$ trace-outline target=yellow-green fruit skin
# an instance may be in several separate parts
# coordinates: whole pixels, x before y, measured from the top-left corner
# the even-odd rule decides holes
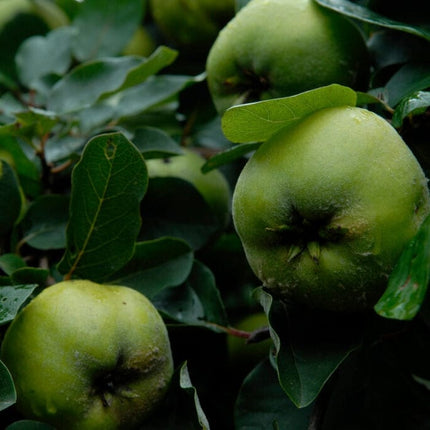
[[[210,50],[206,65],[208,85],[216,108],[220,113],[235,104],[291,95],[329,84],[336,83],[358,89],[367,82],[369,66],[369,58],[364,39],[356,26],[342,16],[319,6],[312,0],[252,0],[238,12],[220,32]]]
[[[61,282],[45,289],[24,308],[13,321],[7,331],[2,344],[1,358],[10,370],[17,390],[17,406],[24,416],[52,424],[60,429],[134,429],[154,410],[164,397],[173,371],[173,364],[169,340],[165,326],[157,311],[145,296],[128,287],[103,285],[84,280]],[[103,379],[109,387],[102,393]]]
[[[231,211],[231,192],[229,183],[221,172],[217,170],[213,170],[207,173],[202,173],[201,168],[205,162],[204,158],[191,149],[183,148],[183,154],[166,158],[151,159],[146,162],[148,169],[148,174],[150,178],[163,177],[176,177],[184,180],[192,184],[205,200],[222,227],[223,227],[229,222]]]
[[[337,311],[358,311],[370,308],[385,289],[389,275],[408,241],[412,238],[430,211],[429,195],[426,178],[417,160],[393,127],[383,118],[365,109],[347,106],[320,110],[307,117],[291,128],[285,128],[263,143],[247,163],[239,176],[233,195],[233,221],[240,237],[250,266],[262,282],[275,296],[303,303],[313,307]]]

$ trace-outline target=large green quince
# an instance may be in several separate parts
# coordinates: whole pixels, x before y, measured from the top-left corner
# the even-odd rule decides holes
[[[12,373],[17,392],[17,406],[24,416],[52,424],[59,429],[95,430],[142,428],[142,423],[155,409],[165,396],[173,371],[172,355],[167,331],[163,321],[155,308],[147,298],[135,290],[121,286],[102,285],[86,280],[63,281],[45,289],[20,312],[8,328],[2,344],[1,358]]]
[[[239,176],[233,195],[233,220],[251,267],[257,276],[274,296],[303,303],[312,307],[338,311],[355,311],[367,309],[375,303],[386,287],[388,278],[406,244],[411,240],[430,211],[430,204],[427,180],[416,158],[397,132],[386,120],[372,112],[361,108],[344,106],[323,109],[310,115],[294,126],[283,129],[264,142],[247,163]]]
[[[266,99],[292,95],[328,84],[337,83],[359,89],[366,85],[369,68],[369,60],[366,45],[361,33],[355,25],[340,14],[324,9],[311,0],[252,0],[240,10],[220,32],[208,55],[206,67],[209,89],[217,111],[222,112],[232,105]]]

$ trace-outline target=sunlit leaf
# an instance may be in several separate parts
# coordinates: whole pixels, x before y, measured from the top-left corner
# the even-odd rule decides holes
[[[222,129],[227,138],[233,142],[238,143],[255,142],[264,141],[276,132],[282,128],[293,125],[311,113],[324,108],[346,105],[355,106],[357,97],[355,91],[347,87],[336,84],[332,84],[327,86],[304,92],[297,95],[234,106],[228,109],[224,114],[222,118]]]

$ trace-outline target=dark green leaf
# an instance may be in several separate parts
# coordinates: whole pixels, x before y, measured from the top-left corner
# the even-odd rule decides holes
[[[345,358],[360,345],[362,334],[362,322],[359,316],[351,315],[335,314],[304,308],[298,305],[288,304],[272,298],[269,293],[260,289],[256,291],[256,295],[268,316],[271,328],[271,335],[276,348],[276,361],[280,384],[292,401],[298,407],[306,407],[315,400],[323,387]]]
[[[385,87],[388,93],[388,101],[389,105],[394,107],[403,99],[413,94],[418,91],[426,89],[430,86],[430,63],[426,62],[420,63],[407,63],[396,72],[387,83]]]
[[[189,243],[193,249],[199,249],[212,237],[220,226],[205,200],[191,183],[181,179],[172,177],[159,177],[150,179],[147,193],[142,203],[142,229],[139,240],[149,240],[164,236],[178,237]]]
[[[415,236],[405,248],[390,276],[386,290],[375,306],[375,311],[380,315],[384,317],[405,320],[409,320],[415,317],[418,312],[425,297],[430,277],[430,216],[428,216]]]
[[[430,393],[416,378],[417,373],[425,377],[428,375],[429,354],[430,350],[428,330],[423,331],[413,324],[390,320],[386,320],[374,315],[386,325],[386,329],[380,332],[372,326],[371,336],[375,341],[366,345],[364,349],[351,354],[341,367],[324,393],[324,401],[318,404],[322,407],[323,419],[319,427],[323,430],[394,430],[415,429],[426,430],[430,421]]]
[[[143,63],[143,60],[133,57],[118,57],[101,59],[79,65],[61,79],[52,89],[48,102],[48,109],[55,112],[64,113],[75,111],[89,106],[93,104],[104,94],[114,91],[122,86],[126,79],[129,72]]]
[[[227,325],[227,318],[219,292],[216,286],[215,280],[213,275],[209,269],[201,263],[195,260],[193,268],[186,282],[178,287],[165,289],[152,298],[154,304],[162,313],[179,322],[190,325],[203,325],[216,331],[218,330],[217,325]]]
[[[17,221],[20,214],[22,201],[20,187],[18,180],[14,171],[10,165],[0,159],[0,236],[1,236],[9,232]]]
[[[9,254],[4,254],[0,256],[0,268],[5,274],[10,275],[16,270],[23,267],[26,267],[26,264],[24,260],[16,254],[8,253]]]
[[[201,406],[199,398],[197,392],[196,388],[193,386],[188,369],[186,362],[180,369],[180,387],[188,393],[193,399],[199,424],[203,430],[209,430],[210,428],[208,421]]]
[[[55,430],[55,428],[48,424],[36,421],[28,420],[23,420],[15,422],[7,427],[6,430]]]
[[[134,135],[132,141],[143,155],[145,159],[165,157],[183,154],[183,151],[178,143],[164,131],[160,129],[152,127],[141,127],[136,130]]]
[[[161,290],[168,287],[173,287],[182,284],[188,276],[192,267],[194,256],[193,252],[189,245],[182,240],[168,237],[164,237],[150,241],[137,243],[133,257],[120,272],[114,274],[110,282],[131,287],[139,291],[151,299]]]
[[[20,80],[23,84],[29,88],[34,88],[33,84],[47,74],[54,73],[61,75],[67,71],[71,63],[71,43],[74,32],[72,27],[61,27],[52,31],[45,36],[34,36],[28,39],[20,46],[15,59]]]
[[[144,59],[142,64],[130,71],[127,76],[124,82],[115,92],[122,91],[140,84],[153,75],[159,72],[160,70],[174,62],[178,53],[174,50],[166,46],[159,46],[149,58]],[[111,94],[106,94],[105,97],[107,97]]]
[[[73,47],[74,54],[78,60],[83,61],[101,57],[112,56],[119,54],[131,38],[134,32],[137,28],[143,16],[142,0],[110,0],[107,2],[104,0],[92,0],[83,2],[80,6],[78,14],[74,20],[73,25],[78,31]]]
[[[9,135],[2,135],[0,138],[0,158],[6,159],[10,159],[10,165],[14,166],[16,172],[23,190],[26,195],[33,197],[37,196],[40,192],[41,185],[40,182],[40,174],[38,166],[36,163],[31,161],[24,152],[17,138]]]
[[[10,373],[7,368],[1,360],[0,362],[0,411],[5,409],[12,405],[16,402],[16,393],[12,378]]]
[[[85,148],[81,159],[74,169],[72,175],[72,189],[70,207],[70,219],[67,229],[67,248],[59,267],[60,271],[68,276],[73,275],[97,281],[105,278],[120,269],[133,255],[136,237],[141,224],[139,206],[147,188],[147,171],[142,155],[121,133],[113,133],[98,136],[90,140]]]
[[[305,408],[297,408],[286,395],[279,383],[276,371],[267,359],[258,365],[245,379],[239,393],[235,407],[235,430],[265,430],[269,429],[286,430],[307,430],[309,426],[310,415],[312,411],[312,405]]]
[[[11,2],[7,0],[1,0],[0,2],[2,21],[0,28],[0,68],[3,79],[0,79],[13,89],[17,89],[14,84],[16,77],[16,67],[14,59],[17,51],[21,43],[26,39],[34,35],[46,33],[49,29],[47,24],[42,17],[34,13],[25,13],[25,10],[22,10],[22,3],[19,2],[21,6],[18,10],[11,10],[10,6]],[[18,13],[20,8],[22,13]]]
[[[352,89],[336,84],[327,86],[304,92],[297,95],[234,106],[228,109],[224,114],[222,118],[222,128],[227,138],[233,142],[238,143],[254,142],[265,141],[276,132],[285,127],[294,125],[308,115],[317,110],[330,107],[345,105],[355,106],[356,102],[356,94]]]
[[[256,143],[246,143],[229,148],[209,158],[202,167],[202,172],[205,173],[218,168],[224,165],[232,162],[242,157],[251,152],[255,151],[261,144],[260,142]]]
[[[24,267],[18,269],[11,274],[10,278],[14,284],[30,284],[45,285],[49,274],[49,270],[41,268],[31,267]]]
[[[0,324],[5,324],[13,320],[22,304],[27,300],[37,286],[36,284],[31,284],[27,285],[0,286]]]
[[[330,9],[350,17],[372,24],[410,33],[430,40],[430,31],[423,27],[414,26],[393,20],[389,19],[374,12],[365,7],[347,0],[314,0],[322,6]]]
[[[200,400],[196,389],[191,380],[187,363],[183,362],[178,369],[176,369],[171,382],[169,391],[163,403],[156,413],[145,422],[145,430],[162,430],[173,429],[196,430],[210,430],[209,423],[204,411],[201,406]]]
[[[157,49],[148,59],[124,56],[100,59],[85,63],[76,67],[53,87],[48,102],[48,109],[55,112],[64,113],[76,111],[91,106],[102,97],[110,95],[141,83],[154,73],[173,62],[177,52],[162,46]]]
[[[66,247],[66,227],[68,220],[69,214],[68,210],[69,206],[69,197],[65,195],[51,195],[42,195],[30,205],[21,223],[23,237],[19,243],[26,243],[36,249],[61,249]]]
[[[14,123],[5,125],[0,128],[0,135],[9,135],[21,138],[32,146],[34,137],[42,138],[52,130],[58,124],[58,118],[51,112],[40,109],[30,107],[28,110],[15,113],[16,120]]]
[[[406,98],[399,103],[394,112],[392,119],[392,125],[397,128],[401,127],[404,119],[408,116],[416,115],[424,113],[430,105],[430,92],[419,91]]]
[[[104,98],[93,106],[79,113],[79,120],[81,129],[88,130],[112,120],[123,121],[130,117],[136,116],[150,109],[177,98],[180,91],[187,86],[197,81],[198,77],[195,78],[187,76],[167,75],[159,75],[151,76],[143,83],[127,89],[116,94],[112,97]],[[141,117],[139,117],[139,127],[142,126]],[[157,119],[161,116],[157,113]],[[154,122],[152,119],[151,125],[152,127]]]

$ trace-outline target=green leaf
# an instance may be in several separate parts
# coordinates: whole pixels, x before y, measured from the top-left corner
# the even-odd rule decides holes
[[[0,236],[7,234],[12,229],[20,214],[22,201],[20,187],[18,180],[14,171],[10,165],[0,159]]]
[[[190,325],[205,326],[213,330],[218,331],[217,325],[227,326],[227,318],[219,292],[216,286],[215,279],[211,271],[206,266],[195,260],[191,273],[185,283],[174,288],[165,289],[152,298],[153,303],[162,313],[179,322]]]
[[[192,382],[188,368],[187,362],[183,362],[175,371],[170,385],[170,389],[166,396],[162,405],[158,409],[145,423],[145,429],[152,430],[180,429],[189,430],[210,430],[209,423],[205,413],[201,405],[197,390]]]
[[[131,38],[140,23],[143,16],[143,5],[142,0],[110,0],[107,2],[104,0],[83,1],[80,6],[79,11],[72,24],[79,31],[73,45],[73,53],[80,62],[92,59],[109,56],[114,56],[120,53]]]
[[[375,306],[375,311],[383,317],[404,320],[409,320],[414,318],[418,312],[425,297],[430,277],[430,215],[423,223],[415,236],[405,248],[390,276],[386,290]]]
[[[10,275],[16,270],[23,267],[27,267],[25,262],[22,258],[15,254],[9,253],[0,256],[0,269],[8,275]]]
[[[60,272],[68,277],[73,274],[83,278],[100,281],[120,269],[133,255],[135,242],[141,223],[139,206],[147,188],[147,170],[142,156],[133,144],[120,133],[111,133],[95,137],[87,143],[81,159],[72,171],[72,187],[70,207],[70,218],[67,230],[67,248],[59,267]]]
[[[65,195],[56,195],[53,194],[41,196],[31,203],[20,225],[22,230],[22,237],[20,244],[26,243],[34,248],[44,250],[65,248],[66,244],[66,227],[69,216],[68,210],[69,206],[69,197]]]
[[[209,430],[210,428],[209,423],[203,410],[200,403],[196,388],[192,384],[187,365],[185,362],[180,369],[180,387],[192,396],[195,406],[198,421],[200,425],[203,430]]]
[[[151,241],[141,242],[136,244],[135,252],[131,260],[118,272],[111,277],[110,282],[115,284],[129,286],[139,291],[152,300],[155,295],[164,288],[173,287],[182,284],[188,276],[192,268],[194,257],[193,251],[187,243],[179,239],[167,237],[162,237]]]
[[[135,132],[132,141],[143,155],[145,159],[166,157],[183,154],[183,151],[178,143],[164,131],[160,129],[152,127],[139,127]]]
[[[90,130],[97,126],[112,120],[122,122],[127,119],[138,115],[150,109],[177,99],[180,92],[187,86],[199,81],[199,77],[168,75],[151,75],[146,81],[131,88],[126,89],[112,96],[104,98],[89,108],[84,110],[79,113],[79,120],[81,129],[86,130]]]
[[[0,362],[0,411],[5,409],[12,405],[16,402],[16,393],[12,377],[9,371],[5,365],[1,360]]]
[[[346,105],[355,106],[357,97],[355,91],[347,87],[336,84],[326,86],[308,91],[292,96],[262,101],[246,104],[234,106],[228,109],[224,114],[222,118],[222,128],[226,137],[233,142],[238,143],[265,141],[272,135],[282,128],[294,125],[308,115],[318,110],[325,108]]]
[[[184,180],[174,177],[157,177],[150,179],[147,193],[142,203],[142,230],[139,236],[140,240],[150,240],[165,236],[181,238],[190,244],[195,250],[200,248],[209,241],[220,226],[205,200],[192,184]]]
[[[11,281],[15,284],[36,284],[40,286],[44,286],[47,280],[50,273],[49,270],[41,268],[35,267],[22,267],[13,272],[10,277]]]
[[[226,164],[232,163],[234,161],[242,157],[251,152],[255,151],[262,144],[259,142],[257,143],[246,143],[229,148],[211,157],[206,161],[202,167],[202,172],[207,173],[212,170],[216,169]]]
[[[16,120],[14,123],[5,125],[0,128],[0,135],[9,135],[21,138],[33,147],[33,140],[35,137],[42,138],[50,132],[58,123],[58,119],[54,113],[44,110],[30,107],[28,110],[15,113]]]
[[[413,34],[430,40],[430,30],[423,27],[409,25],[398,21],[392,20],[374,12],[365,7],[347,0],[313,0],[322,6],[330,9],[352,18],[376,25]]]
[[[273,367],[268,359],[262,362],[245,378],[239,392],[235,407],[234,418],[235,416],[235,430],[264,430],[268,429],[289,430],[307,430],[309,427],[310,416],[312,411],[312,406],[301,408],[297,408],[286,395],[279,383],[276,371]]]
[[[149,58],[143,60],[142,64],[130,71],[127,76],[125,81],[119,88],[115,90],[115,93],[135,86],[142,83],[151,76],[159,72],[160,70],[174,62],[178,54],[178,52],[166,46],[159,46]],[[111,94],[106,94],[105,97],[109,96]]]
[[[40,192],[41,187],[40,180],[40,172],[37,164],[29,159],[23,150],[17,138],[9,135],[2,135],[0,138],[0,153],[4,154],[0,156],[0,158],[11,159],[10,164],[14,166],[16,172],[23,190],[25,194],[31,197],[37,196]]]
[[[70,66],[72,60],[71,51],[71,45],[74,29],[70,27],[61,27],[52,31],[45,36],[34,36],[25,40],[21,45],[15,58],[18,74],[21,82],[29,88],[33,88],[35,83],[44,76],[51,73],[61,75],[65,73]]]
[[[30,284],[26,285],[22,285],[4,286],[0,286],[0,325],[5,324],[13,320],[18,312],[23,303],[27,300],[37,286],[36,284]]]
[[[426,62],[415,63],[408,63],[401,67],[391,78],[387,83],[385,87],[388,93],[388,101],[389,105],[395,107],[403,98],[410,96],[416,92],[430,87],[430,64]]]
[[[418,115],[424,113],[430,105],[430,91],[419,91],[401,100],[394,112],[392,119],[392,125],[397,128],[401,127],[404,119],[408,116]]]
[[[55,430],[55,428],[48,424],[36,421],[30,420],[21,420],[13,423],[6,428],[6,430]]]
[[[276,361],[279,380],[282,387],[294,404],[300,408],[310,405],[316,398],[331,376],[345,359],[356,349],[360,346],[362,338],[362,323],[359,316],[330,313],[302,307],[296,304],[288,304],[272,298],[270,294],[259,288],[256,292],[256,297],[262,305],[269,319],[271,336],[276,348]]]
[[[127,56],[99,59],[79,65],[63,78],[56,83],[52,89],[48,102],[48,109],[62,114],[79,110],[91,106],[100,99],[141,83],[150,76],[173,62],[177,54],[174,50],[161,46],[147,59]]]

